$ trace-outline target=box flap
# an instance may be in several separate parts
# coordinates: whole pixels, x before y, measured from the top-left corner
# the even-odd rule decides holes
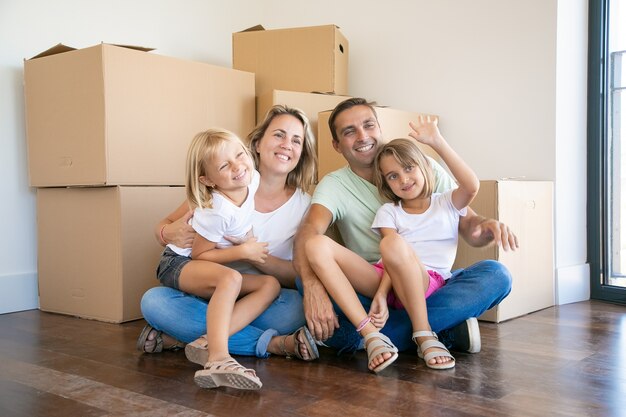
[[[30,60],[48,56],[54,55],[71,51],[76,50],[76,48],[70,47],[60,43],[58,43],[58,44],[42,52],[37,55],[30,58]]]
[[[235,33],[241,33],[258,31],[262,31],[266,30],[262,25],[258,24],[259,25],[256,25],[240,31]],[[307,29],[311,27],[294,27],[292,28],[281,28],[284,29],[288,30],[299,29]],[[330,25],[320,25],[320,27],[325,26],[333,26],[338,29],[340,29],[341,28],[337,25],[333,24],[328,24]],[[317,26],[310,26],[313,27],[319,27]]]
[[[55,55],[63,53],[77,50],[77,48],[70,47],[59,42],[58,44],[30,58],[29,60]],[[151,48],[139,46],[118,44],[108,44],[109,45],[131,49],[145,52],[149,52],[154,50],[156,48]],[[102,42],[102,44],[107,44],[107,43]]]
[[[256,31],[261,31],[266,29],[261,25],[259,24],[243,30],[237,33],[249,32]]]
[[[117,44],[109,44],[109,45],[131,49],[145,52],[149,52],[155,50],[155,48],[144,47],[140,46],[129,45]],[[105,43],[103,42],[103,44],[107,44]]]

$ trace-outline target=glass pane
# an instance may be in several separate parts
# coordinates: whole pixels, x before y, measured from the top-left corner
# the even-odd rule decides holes
[[[609,271],[606,284],[614,286],[626,287],[626,146],[622,146],[622,127],[626,125],[626,32],[623,25],[617,23],[626,21],[626,0],[611,0],[609,8],[609,108],[607,125],[609,129],[608,157],[609,167],[608,184],[610,203],[607,229],[609,233]]]

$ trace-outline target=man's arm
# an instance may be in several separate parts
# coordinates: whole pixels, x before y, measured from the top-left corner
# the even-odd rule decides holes
[[[482,247],[491,244],[492,242],[501,247],[506,251],[511,250],[516,250],[519,246],[517,237],[506,224],[500,222],[494,219],[488,219],[475,213],[469,206],[467,209],[467,215],[460,218],[459,227],[459,233],[470,246],[477,247]]]
[[[294,266],[302,281],[303,289],[303,307],[308,327],[316,339],[322,341],[327,339],[333,335],[334,329],[339,327],[338,320],[329,297],[324,287],[312,269],[305,254],[305,245],[310,238],[325,233],[332,222],[332,213],[326,208],[319,204],[312,204],[307,214],[302,221],[295,236],[294,247]]]

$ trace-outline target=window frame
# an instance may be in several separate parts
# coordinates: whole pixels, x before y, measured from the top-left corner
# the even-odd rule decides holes
[[[588,261],[590,268],[590,280],[591,298],[626,304],[626,288],[611,286],[606,284],[606,275],[610,269],[608,247],[608,212],[609,208],[608,193],[608,126],[608,87],[609,73],[608,22],[609,0],[589,0],[588,67],[587,154],[588,183],[587,188],[587,231]]]

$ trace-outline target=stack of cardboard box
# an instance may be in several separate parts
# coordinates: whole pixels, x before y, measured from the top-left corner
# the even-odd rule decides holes
[[[41,310],[118,323],[141,317],[140,298],[147,289],[156,285],[155,270],[162,249],[154,239],[153,229],[157,222],[184,201],[185,157],[190,139],[200,131],[216,125],[226,128],[243,137],[254,127],[255,102],[254,74],[222,67],[157,55],[143,48],[103,44],[79,50],[59,44],[24,63],[24,82],[30,185],[37,188],[38,244],[38,273]]]
[[[193,134],[212,126],[222,126],[245,138],[270,107],[279,103],[304,110],[317,137],[318,178],[347,164],[333,147],[328,121],[331,110],[348,96],[348,41],[334,24],[300,28],[268,30],[258,26],[233,34],[233,69],[155,55],[144,48],[103,44],[79,50],[58,45],[25,62],[25,89],[30,185],[38,188],[39,278],[41,310],[119,323],[141,317],[139,302],[144,291],[157,284],[155,270],[161,250],[153,235],[153,225],[184,200],[185,153]],[[463,267],[481,259],[498,259],[510,268],[514,280],[513,291],[504,304],[482,317],[496,322],[553,305],[552,190],[551,182],[485,182],[475,210],[511,225],[522,241],[520,250],[507,257],[494,250],[476,250],[461,243],[456,266]],[[410,122],[422,113],[379,107],[377,111],[385,140],[407,136]],[[427,154],[437,157],[430,148],[422,148]],[[505,207],[492,213],[486,207]]]

